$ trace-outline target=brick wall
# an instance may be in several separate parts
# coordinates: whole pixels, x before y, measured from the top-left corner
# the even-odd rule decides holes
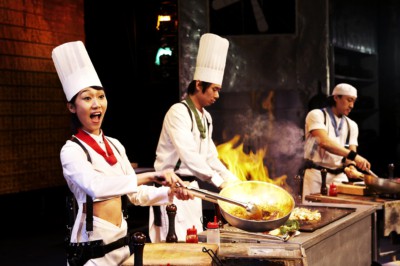
[[[37,0],[33,1],[17,0],[0,0],[0,194],[6,194],[64,185],[59,156],[60,149],[69,136],[70,122],[65,103],[65,98],[51,58],[51,52],[54,47],[65,42],[79,40],[84,41],[84,19],[83,0],[71,0],[67,1],[53,0]]]

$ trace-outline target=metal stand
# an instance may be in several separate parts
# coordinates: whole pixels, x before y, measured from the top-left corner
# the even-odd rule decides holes
[[[202,249],[202,251],[208,253],[211,258],[212,258],[213,264],[215,263],[215,265],[219,266],[223,266],[223,263],[222,262],[217,256],[214,252],[213,250],[205,248],[204,246]]]

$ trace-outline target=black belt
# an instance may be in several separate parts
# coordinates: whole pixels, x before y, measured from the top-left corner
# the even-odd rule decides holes
[[[319,170],[326,169],[328,173],[336,175],[340,174],[344,172],[344,167],[342,167],[334,169],[329,168],[321,166],[316,164],[312,161],[311,160],[307,160],[305,164],[305,169],[307,169],[311,168]]]
[[[77,266],[84,265],[88,260],[102,257],[108,253],[114,250],[130,244],[131,237],[128,235],[108,244],[104,245],[102,240],[91,241],[87,242],[79,243],[70,243],[67,249],[68,261],[71,266]]]

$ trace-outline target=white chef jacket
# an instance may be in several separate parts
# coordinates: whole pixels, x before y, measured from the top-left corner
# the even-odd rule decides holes
[[[180,158],[181,164],[176,173],[182,176],[195,176],[203,181],[209,182],[218,187],[225,181],[239,180],[226,167],[219,159],[216,147],[212,139],[212,133],[213,127],[211,115],[204,108],[202,113],[196,109],[206,130],[206,138],[202,140],[197,126],[194,113],[188,109],[185,105],[187,101],[183,101],[184,103],[177,103],[171,106],[165,116],[156,152],[156,159],[154,165],[156,171],[174,168]],[[203,226],[201,221],[202,211],[202,204],[201,199],[195,198],[194,200],[184,201],[174,199],[174,203],[177,207],[177,213],[175,219],[175,231],[179,241],[184,241],[186,236],[187,229],[191,228],[195,225],[199,233],[203,231]],[[162,227],[154,226],[154,217],[152,209],[150,212],[149,231],[152,242],[157,242],[164,241],[168,232],[168,217],[166,213],[165,208],[161,208],[162,216]],[[192,186],[198,187],[197,181],[192,181]]]
[[[323,110],[317,109],[312,110],[307,114],[305,122],[305,128],[306,140],[304,154],[304,158],[311,160],[316,164],[329,168],[334,169],[344,166],[342,162],[343,157],[330,153],[317,145],[315,138],[313,138],[310,132],[316,129],[322,129],[327,130],[328,136],[342,146],[345,146],[347,137],[350,129],[349,141],[347,145],[354,145],[358,146],[358,133],[359,135],[358,125],[351,119],[349,117],[343,116],[342,127],[338,136],[336,136],[335,130],[330,116],[325,107]],[[320,170],[314,169],[306,169],[304,176],[303,189],[303,202],[305,196],[314,193],[320,193],[321,185],[321,177]],[[340,183],[343,181],[348,181],[347,174],[343,173],[336,175],[327,173],[326,183],[328,185],[332,183]],[[340,124],[340,118],[334,115],[334,119],[336,119],[336,125]]]
[[[88,151],[92,162],[88,161],[86,154],[82,148],[75,142],[68,140],[61,150],[60,156],[64,177],[70,189],[73,193],[77,201],[79,207],[76,219],[71,234],[71,242],[84,242],[102,239],[105,244],[115,241],[127,234],[127,222],[123,219],[120,227],[94,216],[93,225],[93,233],[88,237],[86,230],[86,216],[82,211],[82,207],[86,200],[86,194],[92,197],[94,201],[99,201],[113,197],[127,194],[132,203],[139,205],[162,204],[169,204],[168,187],[162,188],[157,190],[152,186],[137,186],[137,177],[126,155],[125,149],[117,139],[107,137],[118,162],[113,165],[108,164],[106,160],[88,145],[81,141]],[[109,253],[103,257],[89,261],[86,265],[119,265],[129,257],[129,247],[126,246]],[[102,140],[102,135],[98,136],[90,134],[105,151],[105,146]],[[114,145],[119,149],[115,149]]]

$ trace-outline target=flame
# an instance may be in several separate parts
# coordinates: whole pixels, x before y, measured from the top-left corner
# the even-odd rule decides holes
[[[243,150],[243,143],[238,144],[240,140],[240,136],[236,135],[230,140],[217,146],[217,150],[219,155],[220,160],[225,164],[230,171],[242,181],[250,180],[255,181],[263,181],[275,184],[282,187],[288,191],[292,191],[291,190],[290,186],[286,183],[287,175],[283,175],[272,179],[269,174],[268,168],[264,164],[264,159],[267,152],[267,148],[259,148],[256,152],[250,151],[247,155]]]

